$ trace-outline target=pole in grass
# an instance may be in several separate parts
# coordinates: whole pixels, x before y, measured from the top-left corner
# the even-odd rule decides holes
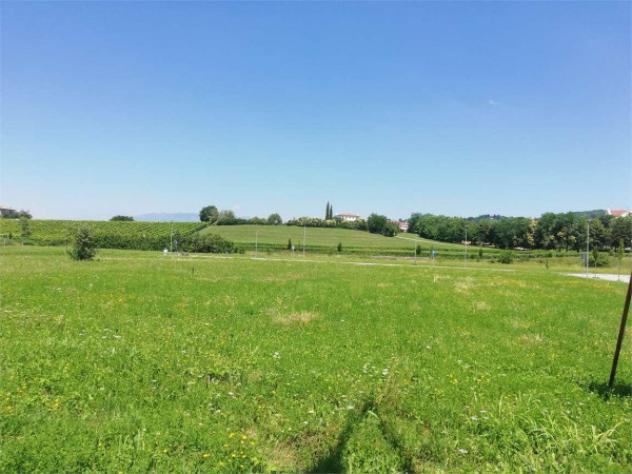
[[[173,250],[173,221],[171,222],[170,231],[170,251],[172,254]]]
[[[614,384],[618,362],[626,327],[630,306],[630,302],[632,295],[632,273],[631,273],[621,319],[619,332],[613,359],[612,367],[608,384],[609,388],[612,389]]]
[[[585,262],[586,272],[586,276],[588,276],[589,264],[589,251],[590,233],[589,235],[590,229],[590,222],[591,221],[587,220],[587,236],[586,251]]]
[[[464,256],[464,265],[467,266],[467,247],[468,243],[467,238],[467,226],[466,224],[465,231],[465,238],[464,243],[465,247]]]

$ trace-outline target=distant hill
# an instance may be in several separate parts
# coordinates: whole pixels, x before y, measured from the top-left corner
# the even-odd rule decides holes
[[[158,222],[199,222],[199,214],[195,213],[149,213],[136,216],[134,216],[135,221]]]

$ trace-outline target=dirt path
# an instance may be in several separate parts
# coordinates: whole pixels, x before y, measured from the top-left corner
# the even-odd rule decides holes
[[[601,274],[587,273],[589,274],[583,273],[564,273],[564,275],[577,277],[584,278],[592,278],[604,280],[617,282],[618,281],[624,283],[628,283],[630,279],[630,275],[621,275],[619,276],[615,274]]]

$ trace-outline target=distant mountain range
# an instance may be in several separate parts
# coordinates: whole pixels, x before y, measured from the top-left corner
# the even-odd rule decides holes
[[[199,221],[199,214],[195,213],[150,213],[134,216],[135,221],[160,222],[195,222]]]

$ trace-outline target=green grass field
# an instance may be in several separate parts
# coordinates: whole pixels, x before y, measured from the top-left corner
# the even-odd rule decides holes
[[[74,262],[60,248],[11,246],[0,250],[1,297],[0,358],[0,468],[2,472],[207,472],[279,471],[298,472],[610,471],[629,472],[632,468],[632,337],[626,340],[615,392],[607,394],[605,389],[625,288],[624,284],[571,278],[525,265],[481,265],[466,269],[425,265],[365,266],[322,257],[316,261],[253,260],[247,257],[163,256],[155,252],[101,251],[94,262]]]
[[[421,238],[414,234],[401,234],[397,237],[388,237],[363,231],[340,228],[312,228],[305,228],[305,240],[307,250],[311,250],[336,252],[337,244],[342,243],[344,253],[361,253],[405,255],[412,255],[417,244],[421,244],[426,252],[434,248],[440,251],[456,251],[463,252],[463,246],[449,243],[438,242]],[[282,225],[272,226],[239,225],[229,226],[213,226],[205,227],[201,232],[214,233],[239,244],[250,250],[254,249],[256,239],[262,249],[269,248],[275,250],[286,249],[290,238],[298,251],[302,249],[304,231],[302,227]]]

